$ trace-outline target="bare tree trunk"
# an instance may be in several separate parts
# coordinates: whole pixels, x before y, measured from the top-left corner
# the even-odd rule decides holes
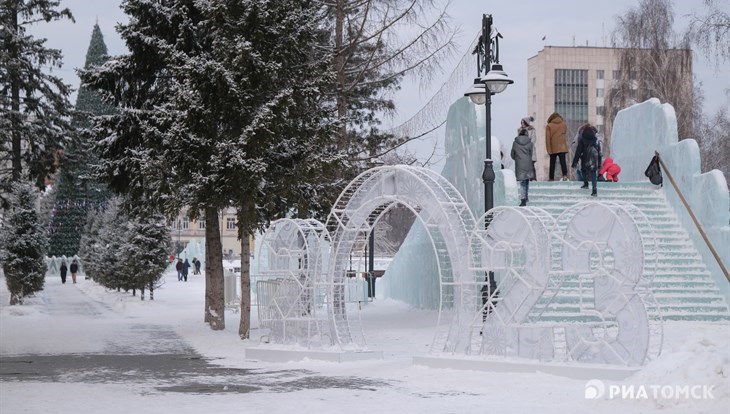
[[[251,301],[250,260],[250,242],[249,235],[244,233],[241,238],[241,300],[240,304],[241,308],[240,313],[241,315],[239,329],[239,335],[241,339],[247,339],[250,337]]]
[[[144,301],[145,299],[145,291],[144,287],[142,287],[140,288],[140,292],[141,300]]]
[[[204,321],[210,324],[211,329],[216,330],[225,330],[224,282],[222,258],[222,246],[220,234],[219,217],[217,208],[205,208],[205,224],[206,246],[205,250],[206,258],[206,278],[205,301],[205,312]]]
[[[338,134],[336,141],[338,150],[342,151],[346,149],[347,139],[347,126],[345,120],[347,113],[346,84],[345,65],[345,57],[344,40],[345,0],[337,0],[335,8],[335,42],[334,65],[336,76],[336,91],[337,111],[338,119],[340,123]]]
[[[154,300],[153,292],[154,290],[154,282],[151,282],[149,288],[149,294],[150,300]]]
[[[21,135],[19,130],[20,104],[20,82],[18,68],[14,65],[10,65],[9,74],[11,89],[11,109],[12,113],[10,117],[11,125],[12,145],[12,154],[11,158],[12,168],[12,177],[13,181],[20,181],[22,171],[21,156]],[[18,29],[17,3],[9,2],[7,13],[11,14],[11,25],[10,30],[17,35]],[[19,52],[17,46],[13,45],[8,50],[11,60],[17,60]]]

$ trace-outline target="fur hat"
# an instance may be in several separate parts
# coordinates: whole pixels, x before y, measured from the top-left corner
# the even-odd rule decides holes
[[[534,123],[534,117],[530,116],[520,119],[526,124],[524,125],[530,126],[533,121]]]

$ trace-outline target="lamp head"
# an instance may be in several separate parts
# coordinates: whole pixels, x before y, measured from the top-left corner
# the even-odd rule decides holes
[[[474,83],[463,95],[469,97],[474,104],[481,105],[485,104],[486,100],[485,85],[480,78],[475,78]]]
[[[502,92],[506,89],[508,85],[515,82],[503,71],[502,65],[498,64],[494,64],[489,72],[481,78],[481,82],[483,82],[492,94],[496,94]]]

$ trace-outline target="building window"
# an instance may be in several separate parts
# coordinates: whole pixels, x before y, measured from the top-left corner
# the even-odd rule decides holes
[[[596,91],[596,97],[599,98],[603,98],[604,96],[604,89],[602,88],[597,88]]]
[[[562,69],[555,69],[555,111],[559,113],[568,125],[569,129],[577,128],[581,124],[588,122],[588,70]]]
[[[614,80],[619,80],[621,76],[621,74],[620,70],[613,70],[613,71],[612,75]]]
[[[532,82],[532,86],[535,87],[536,85],[536,79],[537,78],[533,77]]]
[[[637,75],[636,71],[630,71],[629,74],[629,79],[631,80],[635,80]]]
[[[533,95],[532,98],[532,103],[535,104],[536,104],[536,95]]]
[[[604,70],[596,70],[596,78],[599,79],[604,79]]]
[[[182,218],[181,223],[181,229],[186,230],[189,228],[189,220],[187,216],[186,216]]]
[[[226,220],[226,229],[229,230],[235,230],[236,226],[236,222],[234,217],[228,217]]]
[[[597,106],[596,109],[596,115],[599,116],[604,116],[605,107],[603,106]]]
[[[205,218],[203,217],[201,217],[198,222],[198,229],[203,230],[205,229]]]

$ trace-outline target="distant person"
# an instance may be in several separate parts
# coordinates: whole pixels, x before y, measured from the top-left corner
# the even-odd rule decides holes
[[[177,260],[176,267],[178,279],[178,281],[182,281],[183,279],[183,264],[182,259],[178,258]]]
[[[550,157],[549,168],[549,181],[554,181],[554,174],[556,159],[560,161],[562,176],[561,181],[568,181],[567,172],[566,155],[568,151],[567,140],[566,136],[567,132],[567,127],[559,113],[555,112],[548,118],[546,129],[546,149]]]
[[[529,182],[534,176],[532,157],[533,151],[533,144],[530,139],[526,128],[520,128],[518,136],[514,139],[511,151],[511,156],[515,162],[515,168],[514,170],[516,179],[520,184],[520,195],[521,201],[520,206],[526,206],[528,201]]]
[[[599,167],[601,164],[601,152],[596,133],[590,128],[586,128],[583,132],[576,151],[576,156],[572,163],[572,167],[576,169],[579,159],[583,168],[584,182],[582,189],[588,189],[588,180],[590,177],[592,184],[592,191],[591,196],[597,197],[597,175]]]
[[[607,157],[604,161],[601,169],[599,175],[605,175],[605,180],[609,182],[618,182],[618,176],[621,171],[621,169],[619,165],[615,163],[611,157]]]
[[[519,129],[523,128],[527,130],[530,140],[533,146],[532,150],[533,176],[532,181],[535,181],[537,176],[535,166],[537,160],[536,137],[536,131],[532,124],[534,121],[534,117],[529,116],[521,119],[521,123],[520,128],[518,128],[518,136],[519,134]]]
[[[188,275],[188,271],[191,266],[187,258],[186,258],[184,262],[183,267],[182,273],[184,281],[187,281]]]
[[[62,282],[62,284],[65,284],[66,282],[68,268],[66,263],[64,259],[61,264],[59,269]]]
[[[201,274],[201,267],[202,265],[200,260],[198,259],[194,259],[194,274],[199,275]]]
[[[78,263],[76,259],[73,259],[71,265],[70,264],[70,269],[72,280],[74,284],[77,283],[76,278],[78,270]]]

